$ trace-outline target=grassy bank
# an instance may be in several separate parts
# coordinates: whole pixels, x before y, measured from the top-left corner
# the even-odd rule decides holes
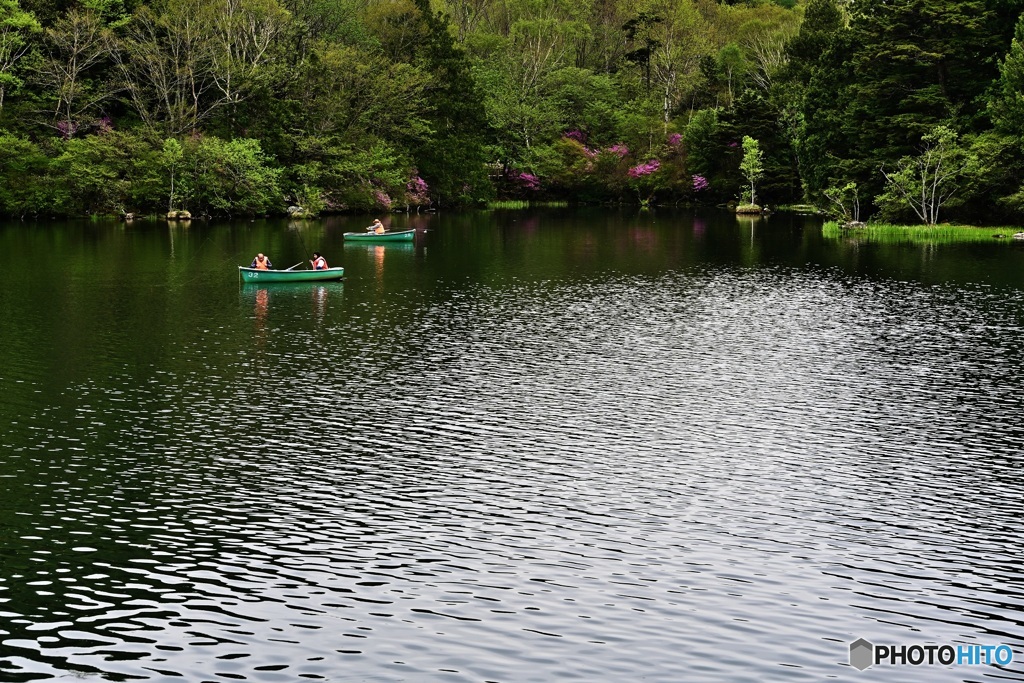
[[[928,243],[987,242],[1012,241],[1013,234],[1022,231],[1021,227],[982,227],[951,225],[925,226],[903,226],[871,223],[862,228],[844,229],[837,221],[828,221],[822,225],[822,236],[830,238],[849,238],[867,241],[889,243],[907,242]]]
[[[516,209],[539,208],[565,208],[569,206],[569,202],[565,201],[540,201],[518,200],[497,200],[488,202],[487,209]]]

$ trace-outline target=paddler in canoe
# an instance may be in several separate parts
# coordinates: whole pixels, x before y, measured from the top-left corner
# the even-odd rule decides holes
[[[262,253],[258,253],[251,263],[250,268],[262,270],[268,270],[273,269],[270,259]]]

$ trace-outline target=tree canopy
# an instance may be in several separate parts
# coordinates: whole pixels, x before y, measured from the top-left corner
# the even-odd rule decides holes
[[[478,204],[492,198],[645,203],[730,203],[753,191],[762,205],[813,202],[827,209],[851,186],[867,214],[897,214],[899,172],[937,140],[957,140],[958,174],[941,203],[945,215],[978,221],[1014,219],[1024,203],[1017,160],[1024,145],[1024,0],[745,0],[185,0],[0,0],[0,213],[8,216],[150,213],[179,209],[210,215],[282,213],[293,203],[313,211],[402,210]],[[752,188],[748,152],[743,140],[757,141],[761,169]]]

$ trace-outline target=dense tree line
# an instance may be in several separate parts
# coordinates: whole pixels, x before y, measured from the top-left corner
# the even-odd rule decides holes
[[[931,223],[941,215],[974,221],[1018,221],[1024,210],[1024,0],[538,0],[0,0],[0,213],[9,216],[150,213],[181,209],[203,215],[280,214],[291,204],[313,212],[471,205],[494,197],[602,202],[669,203],[757,200],[770,205],[811,202],[852,219],[860,214]],[[757,184],[743,157],[757,148]]]

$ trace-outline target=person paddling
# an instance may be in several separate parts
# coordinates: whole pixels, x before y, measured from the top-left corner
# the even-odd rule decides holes
[[[251,263],[250,267],[255,269],[266,270],[274,268],[269,258],[262,253],[258,253]]]
[[[314,270],[325,270],[329,268],[326,261],[319,252],[314,252],[313,255],[314,259],[310,261]]]

